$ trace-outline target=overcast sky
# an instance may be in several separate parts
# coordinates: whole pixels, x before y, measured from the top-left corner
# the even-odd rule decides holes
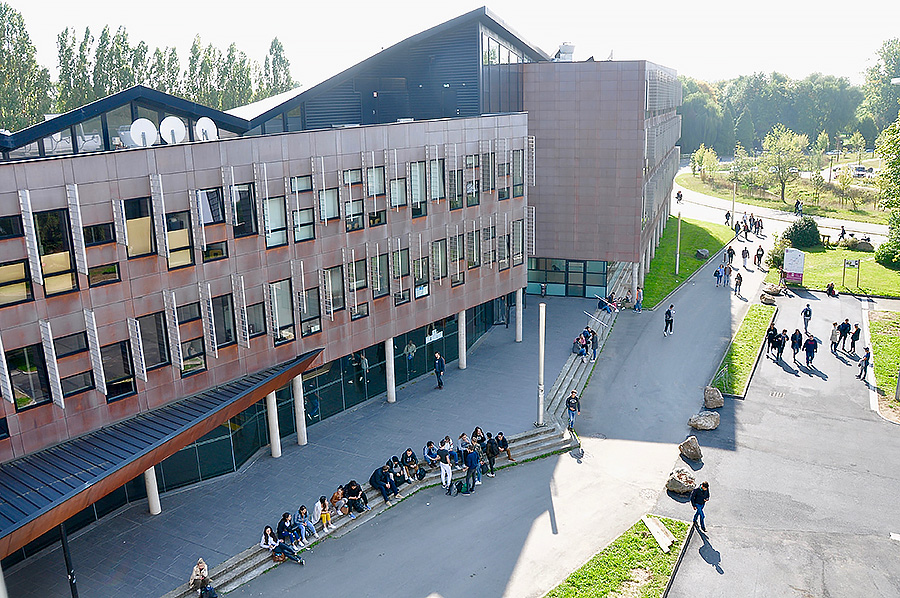
[[[900,1],[876,0],[856,10],[851,3],[839,7],[813,0],[758,0],[751,2],[645,0],[637,2],[591,0],[549,1],[495,0],[486,5],[522,37],[552,55],[563,41],[575,43],[575,59],[606,59],[612,50],[614,59],[647,59],[675,69],[681,74],[712,81],[760,71],[779,71],[799,79],[813,72],[844,76],[859,85],[884,40],[900,35]],[[284,45],[295,80],[308,87],[413,34],[483,5],[480,1],[379,0],[221,1],[129,0],[5,0],[22,13],[42,64],[57,73],[56,35],[68,25],[82,33],[86,25],[97,35],[106,23],[113,29],[124,24],[133,44],[142,39],[150,46],[176,46],[184,67],[194,34],[223,49],[233,42],[251,58],[262,62],[272,38],[277,36]]]

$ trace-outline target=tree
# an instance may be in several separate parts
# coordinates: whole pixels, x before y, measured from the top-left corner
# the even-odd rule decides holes
[[[893,210],[889,218],[889,224],[888,239],[878,247],[875,253],[875,260],[887,268],[900,269],[900,210]]]
[[[183,85],[183,90],[188,98],[198,103],[215,108],[219,108],[219,96],[216,86],[217,67],[220,60],[221,53],[210,44],[205,49],[198,34],[192,43]]]
[[[810,176],[810,180],[814,193],[814,199],[817,206],[821,194],[825,189],[827,184],[822,175],[820,170],[817,169],[812,172]]]
[[[157,47],[149,61],[149,78],[148,85],[154,89],[177,96],[180,92],[180,64],[175,48],[167,48],[161,49]]]
[[[268,54],[264,62],[262,78],[258,86],[257,94],[266,97],[287,91],[295,87],[290,72],[290,64],[284,53],[284,48],[276,36],[271,42]]]
[[[871,115],[865,114],[859,121],[858,126],[858,130],[865,139],[865,148],[873,148],[879,132]]]
[[[829,140],[827,133],[825,131],[821,131],[817,137],[815,142],[810,149],[810,169],[811,171],[820,173],[824,165],[824,155],[828,148]]]
[[[699,158],[701,180],[705,180],[709,177],[711,177],[719,170],[719,159],[714,149],[710,147],[702,147],[703,150]]]
[[[808,144],[807,136],[797,134],[781,124],[775,126],[771,132],[767,134],[763,142],[764,155],[763,162],[773,180],[780,185],[780,196],[783,203],[785,199],[785,190],[787,183],[797,179],[805,161],[804,152]]]
[[[858,162],[859,165],[861,163],[862,153],[865,151],[866,141],[865,139],[859,131],[855,131],[848,141],[848,146],[854,150],[857,154]]]
[[[57,41],[59,77],[56,84],[56,111],[65,112],[86,104],[96,99],[91,82],[90,65],[90,54],[93,38],[90,33],[90,29],[86,28],[81,42],[77,43],[74,30],[67,28],[58,35]]]
[[[250,102],[253,96],[253,86],[252,82],[253,66],[245,54],[237,48],[233,42],[227,49],[224,61],[219,62],[216,75],[218,82],[220,109],[227,110]]]
[[[749,109],[745,107],[740,114],[735,124],[735,136],[736,142],[740,144],[746,149],[752,151],[756,146],[756,139],[754,126],[751,114]]]
[[[5,3],[0,3],[0,128],[7,129],[15,131],[38,122],[44,113],[50,112],[51,100],[51,84],[49,71],[37,63],[35,48],[26,29],[24,20],[20,13]]]
[[[876,153],[882,160],[882,168],[877,178],[877,183],[879,190],[879,202],[882,209],[889,209],[900,208],[900,116],[892,124],[883,131],[876,142]]]
[[[859,113],[871,115],[877,130],[883,130],[892,122],[897,119],[900,111],[900,86],[891,85],[891,79],[900,75],[900,38],[894,38],[885,41],[877,52],[877,58],[875,64],[866,70],[866,80],[863,87],[864,97]]]
[[[809,216],[803,216],[790,224],[783,234],[783,238],[788,239],[792,247],[799,248],[804,248],[813,247],[821,245],[821,237],[815,220]]]
[[[92,85],[95,98],[101,98],[110,94],[112,89],[110,49],[111,41],[109,26],[107,25],[102,30],[94,52],[94,59],[92,67]]]

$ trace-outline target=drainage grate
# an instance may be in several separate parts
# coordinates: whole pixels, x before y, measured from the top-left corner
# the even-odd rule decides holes
[[[771,397],[778,398],[783,398],[785,397],[785,393],[780,391],[772,391],[770,394]]]

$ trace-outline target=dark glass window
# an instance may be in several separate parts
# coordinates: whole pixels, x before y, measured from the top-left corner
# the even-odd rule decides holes
[[[275,335],[274,339],[276,344],[291,341],[295,339],[294,317],[291,288],[291,279],[286,279],[277,282],[269,283],[272,302],[272,308],[275,325]]]
[[[513,197],[520,197],[524,195],[524,150],[513,150],[512,179],[512,185],[513,189],[512,193]]]
[[[206,370],[204,339],[200,337],[182,343],[182,349],[183,363],[182,376],[184,376],[201,371]]]
[[[166,214],[167,237],[169,249],[168,268],[172,269],[194,264],[192,243],[190,213],[189,211],[183,211]]]
[[[29,301],[33,299],[32,288],[29,267],[27,260],[21,260],[0,265],[0,306],[9,305],[25,301]]]
[[[158,312],[137,318],[141,332],[141,338],[144,356],[145,367],[149,369],[169,363],[168,339],[164,312]]]
[[[124,201],[127,236],[127,253],[129,258],[141,257],[155,253],[155,238],[153,228],[151,205],[151,198],[137,198]]]
[[[236,342],[235,324],[232,294],[212,298],[212,305],[217,347],[221,347],[232,344]]]
[[[303,301],[300,302],[301,312],[301,336],[308,336],[316,333],[321,332],[321,320],[320,313],[319,290],[317,286],[306,290],[306,297],[305,306]]]
[[[136,389],[130,344],[127,340],[101,347],[101,355],[104,374],[106,381],[108,402],[136,393]]]
[[[61,383],[64,397],[68,397],[94,388],[94,380],[92,371],[85,372],[61,379]]]
[[[221,242],[207,243],[206,248],[203,252],[203,262],[209,262],[227,258],[228,254],[227,241],[223,241]]]
[[[265,201],[266,217],[266,248],[280,247],[288,243],[287,228],[287,217],[284,197],[273,197]]]
[[[179,324],[183,324],[192,321],[197,320],[201,318],[200,306],[199,302],[194,302],[189,304],[179,305],[176,310],[176,311]]]
[[[22,220],[20,215],[15,215],[11,216],[4,216],[0,217],[0,239],[5,239],[19,237],[23,236],[23,229]]]
[[[86,246],[90,246],[116,242],[114,223],[106,223],[82,227]]]
[[[250,235],[258,233],[258,227],[253,184],[240,184],[233,186],[233,196],[234,208],[233,212],[234,228],[234,236],[238,237]]]
[[[387,253],[376,256],[370,256],[370,266],[372,274],[372,290],[373,298],[377,298],[388,295],[390,291],[389,278],[389,264],[388,255]]]
[[[14,394],[14,400],[16,412],[49,402],[51,398],[48,375],[42,345],[36,344],[16,349],[6,351],[6,356],[8,371]]]
[[[430,292],[430,288],[429,283],[430,279],[429,266],[429,257],[423,257],[413,261],[413,269],[415,290],[414,295],[416,299],[428,296]]]
[[[481,265],[481,230],[476,230],[474,231],[467,231],[466,236],[466,247],[467,265],[469,269],[475,268]]]
[[[4,439],[9,438],[9,430],[8,425],[7,418],[3,417],[4,418],[0,418],[0,440]]]
[[[264,303],[260,302],[260,303],[249,305],[247,307],[247,315],[249,334],[251,338],[257,336],[264,335],[266,332],[266,325]]]
[[[210,224],[223,223],[225,220],[225,212],[222,188],[212,188],[198,191],[198,195],[200,208],[200,214],[203,224]]]
[[[335,311],[341,310],[345,308],[345,301],[343,279],[343,266],[336,266],[325,270],[325,275],[328,282],[328,290],[330,293],[331,308]]]
[[[64,357],[80,353],[88,350],[88,344],[87,337],[85,332],[78,333],[54,339],[55,350],[58,358]]]
[[[118,263],[109,264],[89,267],[88,272],[89,286],[93,287],[111,283],[119,282],[121,280],[120,276]]]
[[[448,197],[451,210],[458,209],[463,207],[463,199],[465,187],[463,180],[464,170],[451,170],[449,178],[449,184]]]
[[[34,213],[34,220],[43,275],[45,295],[50,295],[69,291],[78,288],[72,240],[70,230],[68,210],[63,209]]]
[[[445,199],[444,159],[432,159],[429,164],[429,177],[430,195],[432,200]]]
[[[354,199],[345,202],[345,221],[346,231],[349,232],[363,229],[365,221],[364,216],[364,203],[362,199]]]

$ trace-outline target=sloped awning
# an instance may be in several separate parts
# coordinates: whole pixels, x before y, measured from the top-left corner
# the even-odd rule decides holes
[[[292,360],[98,430],[0,465],[0,556],[4,557],[51,530],[71,517],[238,414],[267,395],[288,384],[291,379],[305,371],[320,354],[321,348],[303,354]]]

